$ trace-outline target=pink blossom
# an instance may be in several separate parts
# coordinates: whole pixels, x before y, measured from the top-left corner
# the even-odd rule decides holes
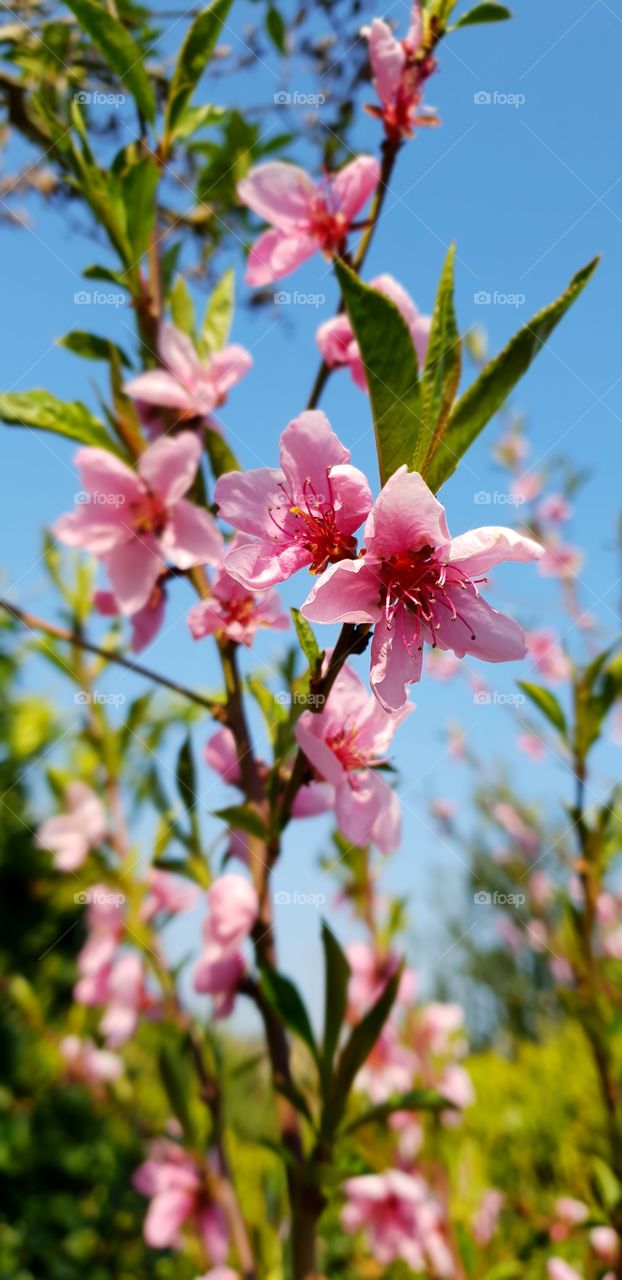
[[[471,1079],[465,1069],[458,1064],[449,1064],[444,1069],[437,1083],[438,1092],[460,1111],[473,1103],[476,1098]],[[454,1112],[449,1111],[442,1114],[446,1123],[453,1124],[458,1118]]]
[[[443,683],[447,682],[455,676],[461,669],[459,659],[450,650],[442,650],[438,647],[427,650],[426,674]]]
[[[224,563],[218,566],[214,579],[210,596],[200,601],[191,609],[187,619],[193,639],[200,639],[208,635],[222,633],[236,643],[251,646],[258,629],[262,627],[274,630],[286,630],[289,625],[289,619],[282,609],[277,593],[272,590],[266,590],[257,595],[250,591],[228,573]],[[234,555],[237,549],[245,543],[242,535],[237,534],[227,548],[227,555]]]
[[[505,1194],[496,1188],[490,1188],[484,1192],[473,1221],[473,1235],[476,1243],[481,1247],[485,1247],[490,1243],[497,1231],[499,1218],[505,1202]]]
[[[464,1011],[460,1005],[454,1003],[430,1001],[419,1010],[418,1025],[419,1036],[425,1043],[430,1052],[437,1054],[444,1054],[449,1051],[452,1040],[458,1032],[462,1032],[464,1028]]]
[[[584,1280],[581,1274],[562,1259],[554,1257],[547,1261],[547,1280]]]
[[[220,1266],[210,1270],[209,1272],[200,1277],[197,1277],[197,1280],[240,1280],[239,1273],[234,1271],[227,1266]]]
[[[67,787],[66,796],[68,811],[47,819],[38,827],[35,844],[54,853],[54,866],[58,871],[73,872],[84,863],[90,849],[97,847],[106,837],[106,815],[98,798],[91,788],[79,781],[74,781]]]
[[[314,586],[301,610],[308,619],[324,623],[345,622],[376,625],[371,650],[371,684],[386,710],[400,710],[406,699],[406,686],[421,679],[423,642],[452,650],[459,658],[469,654],[493,662],[523,658],[525,651],[524,635],[517,623],[491,608],[480,596],[478,585],[489,568],[505,560],[536,560],[542,552],[538,544],[508,528],[481,528],[451,539],[443,509],[420,475],[402,467],[389,479],[375,503],[365,525],[365,556],[331,565]]]
[[[226,1261],[229,1246],[225,1219],[222,1210],[210,1200],[198,1166],[195,1160],[167,1139],[159,1139],[151,1143],[149,1157],[136,1171],[133,1178],[134,1188],[151,1201],[145,1220],[143,1232],[146,1243],[153,1248],[181,1248],[180,1231],[187,1221],[200,1236],[211,1260],[220,1268]]]
[[[540,572],[543,576],[571,580],[577,576],[584,562],[584,555],[580,549],[569,544],[565,544],[558,540],[547,540],[539,566]]]
[[[100,884],[91,887],[85,895],[88,899],[87,923],[88,929],[87,939],[77,959],[77,966],[80,977],[74,991],[74,997],[80,1004],[95,1005],[105,1001],[107,990],[107,982],[114,956],[124,931],[124,918],[119,895],[114,892],[106,885]]]
[[[546,908],[551,902],[555,895],[555,886],[553,882],[547,874],[540,870],[536,870],[529,875],[528,884],[529,895],[534,906],[540,909]]]
[[[585,1203],[571,1197],[559,1197],[553,1207],[554,1219],[549,1231],[550,1238],[556,1242],[566,1239],[570,1233],[571,1229],[584,1223],[589,1216],[589,1210]]]
[[[510,488],[512,495],[521,503],[529,503],[533,501],[541,491],[543,482],[542,476],[535,472],[529,473],[525,472],[512,481]]]
[[[535,733],[527,732],[517,738],[517,747],[534,762],[539,763],[543,760],[546,754],[546,749],[544,744],[540,738]]]
[[[320,325],[317,334],[317,342],[324,361],[331,368],[348,367],[355,384],[363,390],[367,389],[366,373],[359,346],[355,338],[349,318],[344,312]],[[424,366],[431,324],[431,316],[421,316],[415,304],[404,289],[392,276],[386,274],[377,277],[370,282],[371,287],[391,299],[406,321],[412,337],[420,366]]]
[[[198,901],[199,891],[197,886],[189,883],[183,877],[155,868],[150,868],[146,881],[148,892],[143,902],[140,914],[143,921],[148,922],[161,912],[171,916],[192,909]]]
[[[60,518],[54,527],[56,536],[69,546],[84,548],[100,558],[107,572],[111,587],[119,607],[124,614],[135,614],[149,602],[164,565],[168,561],[183,571],[197,564],[218,562],[223,541],[211,514],[186,500],[184,496],[194,480],[201,456],[201,442],[192,432],[184,432],[175,437],[163,437],[148,447],[139,459],[135,472],[107,450],[89,447],[78,450],[75,460],[80,472],[84,494],[74,513]]]
[[[218,478],[215,494],[220,516],[247,536],[225,555],[225,569],[249,590],[262,590],[284,580],[307,565],[313,573],[321,573],[328,564],[356,554],[356,540],[353,535],[368,514],[372,503],[368,482],[362,472],[349,464],[350,453],[338,440],[324,414],[318,411],[306,411],[288,425],[281,436],[280,449],[281,470],[264,468],[244,473],[230,472]]]
[[[351,971],[348,993],[348,1017],[352,1022],[363,1016],[376,1001],[399,966],[399,956],[395,953],[389,952],[382,955],[372,946],[365,942],[355,942],[346,947],[346,954]],[[407,1005],[413,1001],[415,994],[415,976],[411,970],[405,970],[402,975],[396,1002]]]
[[[195,991],[215,997],[215,1016],[224,1017],[231,1012],[235,998],[235,990],[245,970],[245,964],[241,947],[253,928],[260,905],[254,887],[240,875],[226,874],[215,880],[208,891],[208,916],[203,927],[204,948],[195,968],[193,980]]]
[[[350,1178],[343,1186],[348,1200],[340,1216],[344,1230],[351,1233],[361,1231],[366,1233],[374,1258],[385,1266],[400,1259],[416,1272],[427,1271],[430,1266],[439,1277],[452,1276],[453,1260],[446,1241],[441,1207],[422,1178],[396,1169],[390,1169],[381,1174]]]
[[[495,819],[504,830],[520,847],[525,854],[532,855],[536,852],[539,846],[539,839],[538,834],[524,819],[513,804],[506,802],[498,802],[493,806],[492,813]]]
[[[81,1040],[77,1035],[67,1035],[59,1043],[60,1051],[67,1065],[69,1075],[75,1080],[93,1084],[113,1082],[119,1078],[123,1070],[122,1060],[115,1054],[107,1050],[100,1049],[89,1039]]]
[[[137,653],[151,643],[159,631],[163,623],[166,603],[166,594],[162,577],[154,586],[147,602],[129,617],[132,631],[130,645],[131,650]],[[107,617],[118,617],[122,612],[121,605],[112,591],[96,590],[93,596],[93,604],[101,615]]]
[[[541,519],[553,523],[563,523],[570,519],[572,513],[572,509],[566,498],[562,494],[557,493],[549,495],[540,502],[538,509],[538,514]]]
[[[525,460],[529,453],[529,445],[525,437],[515,430],[510,430],[500,439],[496,447],[495,452],[500,459],[510,467]]]
[[[398,848],[401,835],[401,819],[397,795],[376,770],[385,759],[393,734],[412,708],[406,707],[395,716],[385,712],[352,669],[346,665],[337,678],[321,714],[304,711],[296,726],[296,738],[307,758],[323,779],[335,788],[337,824],[348,840],[360,847],[372,841],[386,854]]]
[[[610,1226],[603,1225],[592,1228],[589,1237],[591,1246],[599,1260],[607,1264],[616,1262],[620,1252],[620,1241],[617,1232]]]
[[[376,188],[380,179],[380,166],[375,158],[362,154],[337,173],[328,175],[317,185],[302,168],[280,161],[269,162],[255,167],[238,185],[238,194],[242,202],[271,226],[255,243],[249,255],[246,278],[250,285],[261,286],[287,275],[317,251],[321,251],[328,257],[342,253],[351,225]]]
[[[423,31],[422,9],[419,0],[415,0],[411,12],[411,24],[405,39],[398,40],[386,22],[377,18],[362,32],[367,38],[374,85],[382,107],[368,107],[370,113],[382,118],[387,136],[394,140],[411,136],[416,125],[438,124],[436,117],[421,106],[423,90],[426,81],[436,68],[436,63],[432,55],[424,53],[422,45]]]
[[[552,682],[556,683],[566,680],[570,673],[570,663],[562,648],[557,636],[551,628],[542,628],[537,630],[527,632],[525,637],[527,644],[529,655],[533,665],[540,675]]]
[[[207,417],[225,402],[229,391],[242,379],[252,366],[252,357],[241,345],[230,345],[202,360],[188,336],[172,325],[164,324],[160,331],[159,352],[164,368],[149,370],[130,380],[124,387],[126,394],[143,404],[177,411],[180,422]]]
[[[136,954],[132,952],[120,956],[113,964],[106,976],[105,997],[106,1008],[101,1023],[101,1030],[109,1047],[116,1048],[125,1043],[134,1033],[138,1025],[141,1013],[154,1008],[154,1001],[145,988],[142,959]]]
[[[396,1028],[387,1023],[378,1037],[356,1078],[356,1088],[367,1094],[374,1104],[382,1103],[394,1095],[407,1092],[412,1086],[412,1081],[417,1065],[417,1059],[413,1051],[400,1042]]]

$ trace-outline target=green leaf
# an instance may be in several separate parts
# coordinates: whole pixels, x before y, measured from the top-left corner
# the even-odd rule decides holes
[[[450,28],[448,33],[463,27],[479,24],[506,20],[512,18],[512,13],[506,6],[493,2],[479,4],[460,17],[454,25]]]
[[[167,100],[165,125],[169,139],[173,134],[182,112],[187,105],[208,62],[221,33],[222,27],[227,17],[232,0],[215,0],[212,4],[198,15],[191,26],[183,43],[173,75]]]
[[[197,790],[196,773],[194,765],[191,739],[189,733],[183,742],[178,755],[176,770],[176,780],[178,792],[185,807],[190,814],[197,806]]]
[[[111,340],[79,330],[73,330],[57,340],[58,345],[67,348],[75,354],[88,359],[109,361],[113,352],[115,352],[119,360],[126,368],[130,366],[129,358],[123,350]]]
[[[177,119],[173,135],[175,140],[188,139],[201,129],[213,125],[221,123],[228,113],[226,108],[211,104],[206,104],[194,107],[189,104],[183,109]]]
[[[196,1138],[188,1105],[188,1100],[190,1089],[189,1073],[178,1053],[174,1053],[169,1046],[163,1046],[160,1051],[158,1061],[159,1069],[162,1082],[171,1109],[179,1123],[187,1140],[193,1145]]]
[[[318,1051],[307,1010],[295,985],[287,978],[276,970],[263,966],[261,973],[261,984],[263,993],[271,1007],[286,1026],[303,1040],[317,1061]]]
[[[299,642],[309,664],[310,671],[314,674],[320,670],[324,653],[320,649],[313,631],[310,625],[297,608],[292,607],[290,611]]]
[[[455,470],[459,461],[487,423],[499,410],[529,367],[559,322],[579,295],[594,272],[600,259],[596,258],[574,276],[567,289],[559,298],[534,316],[530,322],[515,335],[503,351],[487,365],[473,384],[456,403],[445,430],[434,454],[428,463],[426,481],[435,492]]]
[[[156,118],[156,104],[153,89],[143,65],[143,53],[122,23],[108,12],[104,4],[93,0],[66,0],[67,5],[74,14],[83,30],[89,35],[103,56],[135,99],[141,113],[150,123]]]
[[[396,998],[402,974],[402,965],[388,981],[379,997],[371,1008],[353,1029],[339,1057],[329,1098],[324,1112],[323,1123],[323,1130],[328,1136],[333,1133],[341,1121],[354,1080],[375,1045],[390,1014]]]
[[[232,323],[234,303],[235,277],[233,268],[228,268],[216,286],[209,300],[206,311],[201,334],[201,345],[205,353],[210,353],[222,349],[227,343]]]
[[[431,1089],[415,1089],[402,1094],[394,1095],[382,1103],[367,1109],[352,1120],[341,1130],[342,1135],[347,1135],[370,1123],[380,1123],[387,1119],[392,1113],[399,1111],[408,1111],[417,1112],[425,1110],[435,1112],[450,1110],[454,1108],[454,1104],[443,1097],[441,1093]]]
[[[456,320],[454,305],[454,268],[455,246],[451,245],[441,275],[433,314],[425,366],[422,378],[423,422],[412,466],[425,477],[428,460],[432,457],[445,429],[459,384],[461,371],[461,342]]]
[[[518,685],[561,735],[565,739],[567,735],[567,728],[566,719],[562,708],[555,695],[549,690],[534,683],[519,681]]]
[[[324,920],[322,926],[322,941],[324,950],[325,970],[325,995],[324,1028],[322,1056],[325,1078],[330,1080],[333,1062],[346,1012],[348,984],[351,972],[350,966],[337,940]]]
[[[266,30],[278,52],[283,55],[286,53],[286,42],[287,28],[284,20],[281,14],[275,6],[271,4],[267,11],[265,21]]]
[[[156,193],[160,178],[159,169],[150,156],[144,156],[138,163],[132,166],[123,178],[122,187],[123,199],[126,211],[128,233],[136,259],[141,259],[145,253],[155,225],[156,215]]]
[[[223,821],[230,829],[238,829],[260,839],[266,839],[269,834],[259,814],[249,806],[234,805],[213,811],[213,815]]]
[[[207,426],[204,431],[204,438],[206,450],[208,455],[213,476],[217,479],[221,475],[233,471],[241,470],[239,463],[221,433]]]
[[[98,446],[117,452],[101,421],[93,416],[81,402],[62,402],[46,391],[37,389],[27,392],[0,394],[0,419],[10,425],[30,427],[53,432],[88,445]]]
[[[195,316],[194,304],[187,284],[183,276],[178,275],[170,292],[170,304],[173,324],[190,338],[194,338]]]
[[[259,706],[269,732],[272,743],[276,743],[279,729],[288,719],[288,707],[271,692],[259,676],[252,674],[247,677],[246,683],[249,691]]]
[[[395,305],[390,299],[361,282],[349,268],[337,260],[335,267],[344,299],[365,366],[375,431],[380,473],[382,485],[404,462],[412,469],[417,451],[422,421],[422,400],[417,355],[407,324]]]

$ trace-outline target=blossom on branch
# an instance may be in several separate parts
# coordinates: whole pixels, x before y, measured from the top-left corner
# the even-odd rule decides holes
[[[255,166],[238,185],[238,194],[243,203],[271,225],[271,229],[263,233],[249,254],[246,279],[250,285],[261,286],[287,275],[318,250],[328,257],[342,254],[351,225],[376,188],[380,179],[380,166],[375,158],[362,154],[338,172],[327,176],[317,185],[302,168],[279,160]]]
[[[159,335],[159,352],[164,368],[148,370],[127,382],[124,387],[125,393],[142,405],[158,408],[168,408],[176,411],[180,422],[198,419],[209,419],[213,411],[224,403],[229,392],[249,371],[253,362],[249,352],[243,346],[232,344],[202,360],[188,336],[171,324],[163,324]]]
[[[341,1216],[342,1227],[348,1232],[365,1231],[374,1259],[385,1266],[401,1258],[415,1272],[432,1272],[440,1277],[451,1277],[454,1273],[454,1263],[444,1230],[442,1207],[423,1178],[395,1169],[388,1169],[382,1174],[370,1174],[348,1179],[343,1186],[348,1199]]]
[[[259,910],[259,903],[255,887],[240,875],[226,874],[214,881],[207,893],[208,915],[203,927],[204,948],[195,968],[193,982],[196,991],[214,997],[214,1012],[217,1017],[227,1017],[234,1005],[236,988],[246,968],[241,947],[251,932]]]
[[[38,828],[35,842],[38,847],[53,852],[54,867],[59,871],[72,872],[82,865],[91,849],[96,847],[105,839],[107,823],[103,806],[92,789],[80,781],[74,781],[69,786],[66,793],[67,811],[46,819]]]
[[[224,1212],[210,1198],[205,1182],[196,1160],[168,1139],[157,1139],[150,1144],[148,1159],[136,1170],[133,1179],[135,1189],[151,1200],[145,1220],[143,1232],[146,1243],[153,1248],[181,1248],[181,1228],[187,1222],[198,1233],[211,1260],[219,1266],[226,1262],[229,1248]]]
[[[380,107],[368,106],[367,111],[383,120],[386,136],[394,142],[412,136],[415,126],[439,124],[435,112],[421,106],[425,82],[436,69],[436,59],[423,47],[424,21],[421,4],[416,0],[411,9],[411,24],[405,39],[399,40],[385,21],[377,17],[362,33],[367,38],[374,85],[381,103]]]
[[[230,575],[223,562],[218,565],[213,581],[210,595],[193,606],[187,617],[188,625],[194,640],[219,633],[226,635],[231,641],[251,647],[258,629],[285,630],[289,627],[289,618],[282,608],[278,594],[271,589],[255,594]],[[244,545],[244,538],[238,534],[228,545],[226,555],[233,555],[240,546]]]

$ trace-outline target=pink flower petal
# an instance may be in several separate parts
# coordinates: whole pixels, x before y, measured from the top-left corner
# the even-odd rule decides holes
[[[372,640],[370,677],[373,690],[386,711],[400,711],[406,700],[406,687],[420,679],[422,664],[422,643],[416,622],[413,617],[410,633],[407,637],[410,654],[402,636],[396,635],[395,628],[391,628],[383,621],[376,626]]]
[[[372,156],[360,155],[337,173],[331,180],[333,190],[339,201],[341,209],[348,221],[352,221],[374,192],[380,180],[380,167],[378,161]]]
[[[280,547],[271,542],[261,540],[237,547],[225,557],[226,570],[235,578],[251,590],[261,591],[287,580],[291,575],[311,562],[311,554],[300,545]]]
[[[273,226],[285,232],[296,231],[308,218],[310,205],[315,189],[311,178],[302,168],[280,161],[273,161],[255,167],[238,185],[238,197],[260,217]]]
[[[374,18],[368,36],[369,57],[374,79],[375,88],[382,103],[387,105],[392,103],[400,84],[401,76],[406,60],[406,55],[402,44],[383,20]]]
[[[436,499],[420,475],[402,466],[389,479],[382,490],[369,517],[365,530],[365,541],[368,552],[387,559],[405,550],[416,551],[427,545],[437,547],[449,541],[449,535],[443,506]]]
[[[497,662],[522,659],[527,651],[524,635],[521,628],[514,620],[492,608],[484,599],[462,591],[458,602],[460,613],[466,624],[457,619],[454,624],[449,616],[442,622],[436,638],[441,645],[450,649],[459,657],[464,657],[467,653],[490,662]]]
[[[138,470],[141,477],[150,490],[169,506],[179,501],[191,486],[197,471],[202,451],[201,441],[193,432],[185,431],[174,437],[165,435],[148,447],[139,459]]]
[[[343,767],[336,755],[323,739],[322,716],[306,710],[297,722],[295,731],[298,744],[310,762],[318,771],[325,781],[340,789],[343,783],[347,786],[346,775]]]
[[[189,336],[171,324],[164,323],[161,327],[159,337],[159,352],[162,360],[172,375],[182,384],[188,386],[201,369],[201,363]]]
[[[242,345],[231,344],[211,357],[209,369],[210,376],[215,382],[217,386],[219,397],[223,396],[245,376],[253,365],[253,360],[249,352]]]
[[[329,567],[318,579],[301,608],[301,613],[311,621],[330,623],[344,621],[361,624],[377,622],[383,614],[378,602],[379,592],[379,582],[372,566],[363,559],[341,561]]]
[[[272,229],[262,234],[253,246],[249,255],[245,279],[250,286],[262,286],[288,275],[317,251],[318,245],[317,239],[309,234],[297,233],[287,234],[279,229]]]
[[[269,510],[274,508],[278,518],[277,509],[283,496],[280,486],[285,478],[279,469],[261,468],[245,472],[228,472],[217,480],[214,495],[214,499],[219,508],[218,516],[239,530],[250,535],[274,537],[279,532],[269,517]]]
[[[170,512],[168,522],[160,538],[160,545],[164,556],[180,569],[187,569],[198,564],[214,564],[218,562],[222,553],[223,540],[213,518],[209,512],[181,498]]]
[[[148,534],[141,537],[135,536],[121,546],[114,548],[102,558],[114,593],[123,614],[134,614],[147,604],[162,569],[162,558],[155,536]]]
[[[448,549],[447,559],[449,563],[460,563],[468,575],[473,578],[485,573],[497,564],[508,561],[520,561],[524,562],[541,559],[545,549],[533,539],[525,536],[510,528],[498,527],[483,527],[465,533],[453,539]]]
[[[138,477],[127,465],[109,451],[100,448],[84,447],[77,451],[74,460],[79,471],[83,487],[86,491],[102,496],[116,496],[122,498],[126,505],[141,498],[142,491]]]
[[[192,411],[193,404],[192,398],[184,386],[166,370],[154,369],[145,372],[128,381],[124,386],[125,393],[134,399],[152,405],[187,411]]]
[[[194,1196],[188,1191],[180,1189],[171,1189],[160,1192],[153,1198],[147,1211],[143,1229],[145,1242],[153,1248],[167,1248],[177,1243],[180,1229],[186,1219],[192,1214],[194,1207]]]

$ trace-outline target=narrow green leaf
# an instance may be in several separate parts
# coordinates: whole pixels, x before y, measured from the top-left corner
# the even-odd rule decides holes
[[[232,324],[234,304],[235,276],[233,268],[228,268],[216,286],[209,300],[204,318],[201,336],[201,344],[206,354],[220,350],[226,345]]]
[[[308,1013],[298,990],[290,980],[275,970],[263,966],[261,974],[261,983],[263,992],[270,1005],[284,1024],[293,1032],[300,1037],[310,1050],[316,1060],[319,1056]]]
[[[270,735],[271,741],[275,744],[280,727],[288,720],[288,707],[274,694],[266,686],[264,682],[259,676],[252,674],[247,677],[246,683],[250,693],[254,698],[261,711]]]
[[[141,113],[150,123],[156,118],[156,104],[153,89],[143,64],[143,53],[122,23],[111,15],[103,4],[90,0],[66,0],[67,5],[74,14],[83,30],[89,35],[103,56],[135,99]]]
[[[555,695],[549,690],[534,683],[519,681],[518,685],[532,702],[542,713],[556,729],[565,740],[567,734],[567,728],[566,719],[562,708]]]
[[[172,319],[175,326],[191,338],[194,338],[195,320],[195,313],[194,304],[187,284],[183,276],[178,275],[170,292],[170,303]]]
[[[160,178],[160,170],[150,156],[145,156],[131,168],[123,178],[122,186],[123,198],[126,211],[128,233],[136,259],[141,259],[146,251],[156,221],[156,193]]]
[[[534,316],[530,322],[515,335],[503,351],[487,365],[473,384],[456,403],[445,430],[427,467],[426,481],[435,492],[455,470],[461,458],[490,419],[497,413],[559,322],[579,295],[594,272],[600,259],[596,258],[574,276],[567,289],[559,298]]]
[[[348,984],[351,972],[349,963],[332,931],[323,920],[322,925],[322,941],[324,950],[325,972],[325,994],[324,1027],[322,1056],[325,1078],[330,1079],[334,1058],[346,1013]]]
[[[269,834],[259,814],[253,809],[248,806],[234,805],[213,811],[214,816],[226,823],[229,828],[241,830],[252,836],[265,840]]]
[[[197,788],[196,773],[193,759],[191,739],[189,733],[183,742],[178,755],[176,770],[176,780],[178,792],[183,803],[188,812],[192,812],[197,807]]]
[[[512,18],[512,13],[506,6],[493,2],[479,4],[460,17],[454,25],[449,29],[448,33],[455,31],[463,27],[506,20]]]
[[[297,608],[292,607],[290,611],[299,642],[309,664],[310,672],[315,673],[320,668],[323,657],[323,652],[320,648],[310,625]]]
[[[169,91],[166,109],[166,131],[169,136],[173,135],[178,119],[189,101],[220,37],[223,24],[226,20],[232,0],[216,0],[197,16],[189,30],[182,46],[172,79]]]
[[[454,1108],[454,1104],[443,1097],[441,1093],[431,1089],[415,1089],[402,1094],[393,1095],[387,1101],[367,1109],[350,1121],[341,1131],[342,1135],[347,1135],[370,1123],[380,1123],[384,1121],[392,1114],[399,1111],[408,1111],[417,1112],[425,1110],[435,1112],[450,1110]]]
[[[401,966],[387,983],[381,994],[371,1008],[353,1029],[339,1057],[328,1101],[324,1112],[323,1123],[324,1131],[329,1135],[333,1133],[341,1121],[354,1080],[375,1045],[390,1014],[396,998],[402,974]]]
[[[412,469],[417,452],[422,421],[422,399],[416,351],[406,322],[393,302],[382,294],[362,283],[348,267],[337,261],[335,267],[347,309],[360,349],[366,372],[375,431],[381,481],[383,485],[404,462]]]
[[[100,337],[81,330],[73,330],[57,340],[59,346],[63,346],[77,355],[89,359],[110,361],[113,350],[117,355],[118,359],[126,368],[130,366],[130,361],[123,349],[109,339]]]
[[[158,1062],[161,1079],[171,1110],[180,1124],[185,1137],[192,1145],[196,1138],[188,1105],[190,1087],[189,1074],[180,1056],[165,1045],[160,1050]]]
[[[423,422],[412,466],[425,477],[428,461],[433,455],[444,430],[458,389],[461,371],[461,342],[454,309],[454,268],[455,246],[451,245],[441,275],[435,303],[424,371],[422,376]]]
[[[81,402],[62,402],[46,391],[37,389],[27,392],[0,394],[0,420],[10,425],[30,427],[53,432],[88,445],[103,447],[113,452],[117,452],[101,421],[93,416]]]
[[[221,475],[233,471],[237,471],[241,469],[238,461],[221,433],[207,426],[204,431],[204,438],[206,450],[208,455],[213,476],[217,479]]]
[[[188,104],[177,117],[174,133],[174,140],[188,139],[204,127],[221,123],[228,113],[226,108],[211,104],[206,104],[194,107]]]
[[[266,30],[279,54],[284,55],[286,51],[286,42],[287,28],[284,20],[280,12],[272,3],[267,10],[265,21]]]

